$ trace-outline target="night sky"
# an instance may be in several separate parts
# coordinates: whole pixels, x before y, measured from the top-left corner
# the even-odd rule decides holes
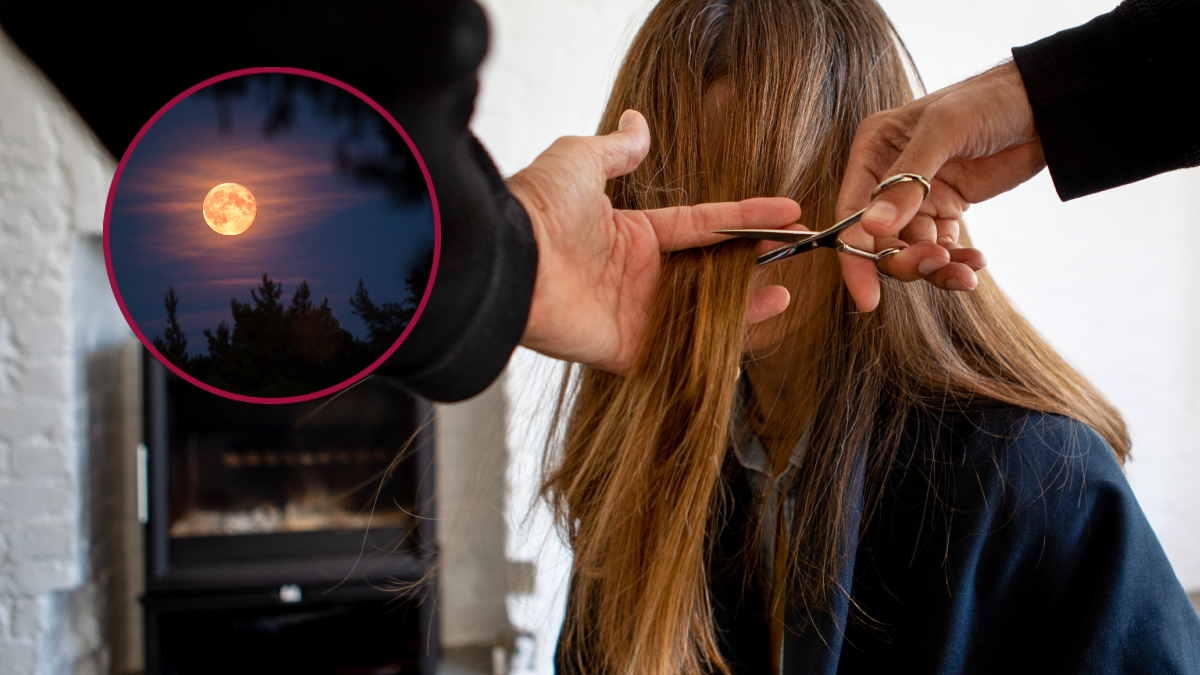
[[[282,302],[289,303],[298,284],[306,279],[315,305],[326,297],[340,325],[361,340],[367,338],[364,324],[351,311],[349,300],[361,277],[375,305],[406,299],[404,280],[411,268],[420,264],[435,242],[432,212],[427,193],[402,199],[377,179],[357,178],[336,161],[339,147],[357,157],[386,156],[390,146],[382,133],[399,134],[373,121],[380,116],[363,101],[351,101],[365,109],[334,115],[306,88],[293,92],[290,122],[268,133],[265,126],[279,98],[281,77],[252,75],[239,78],[244,90],[218,96],[207,90],[195,93],[166,112],[143,137],[126,164],[117,186],[109,227],[111,261],[119,292],[130,314],[147,338],[163,334],[167,324],[163,297],[171,285],[179,296],[178,321],[188,340],[188,353],[195,356],[208,350],[202,328],[214,329],[223,320],[231,326],[230,298],[251,303],[250,289],[259,287],[263,273],[283,284]],[[231,237],[218,234],[205,223],[200,206],[211,188],[226,182],[242,184],[256,197],[257,218],[248,231]]]

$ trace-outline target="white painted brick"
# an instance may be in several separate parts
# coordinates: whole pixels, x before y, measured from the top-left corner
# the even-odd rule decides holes
[[[47,610],[49,606],[49,598],[42,596],[40,597],[25,597],[16,599],[13,609],[12,628],[12,636],[18,638],[40,636],[45,629],[47,621]]]
[[[5,139],[4,154],[31,154],[55,145],[51,129],[43,110],[44,103],[39,101],[39,97],[19,98],[14,96],[6,99],[6,105],[0,106],[0,138]],[[36,89],[41,83],[37,81],[24,85],[25,93],[35,93],[29,89]]]
[[[72,483],[66,480],[40,478],[36,479],[14,479],[0,485],[0,523],[7,529],[15,520],[36,516],[58,515],[68,512],[75,504]]]
[[[4,164],[8,171],[5,175],[6,183],[10,186],[22,187],[32,185],[37,187],[39,193],[52,192],[61,182],[54,158],[47,152],[50,148],[38,148],[36,143],[38,135],[45,137],[48,130],[41,128],[45,118],[38,109],[24,109],[8,115],[8,119],[0,129],[0,137],[4,137],[5,145],[3,154]],[[24,133],[19,137],[13,137],[5,132],[9,122],[24,126]]]
[[[28,234],[23,232],[20,236],[6,236],[0,239],[0,268],[8,274],[30,274],[43,265],[43,261],[37,255],[31,255],[31,251],[35,251],[41,246]],[[3,204],[0,205],[0,229],[22,229],[21,223],[12,222],[11,214],[3,214]]]
[[[0,597],[0,645],[11,636],[11,630],[14,599],[9,597]]]
[[[56,203],[55,195],[45,193],[44,183],[50,176],[41,176],[35,167],[18,168],[0,205],[5,211],[5,230],[20,232],[32,241],[42,243],[37,248],[29,249],[26,253],[42,256],[65,243],[64,236],[68,234],[67,214],[63,206]],[[55,258],[59,266],[64,262]]]
[[[33,561],[16,561],[5,568],[0,576],[0,593],[18,593],[41,594],[71,589],[81,582],[81,568],[76,560],[62,560],[49,559]]]
[[[12,387],[24,396],[65,399],[69,394],[70,380],[68,376],[69,372],[62,359],[41,359],[37,360],[27,360],[22,363],[16,374]]]
[[[15,578],[15,570],[12,565],[7,562],[0,566],[0,597],[14,597],[25,592],[17,587],[17,582]]]
[[[60,164],[64,170],[73,198],[70,216],[72,226],[77,231],[90,234],[101,234],[103,230],[103,216],[108,190],[115,172],[116,163],[81,120],[63,105],[61,112],[56,121],[56,132],[62,147]]]
[[[5,315],[0,315],[0,359],[19,359],[21,356],[13,340],[12,333],[12,322],[7,319]],[[0,296],[0,308],[2,308],[5,299]]]
[[[64,404],[55,405],[46,399],[41,401],[25,401],[18,405],[9,401],[0,401],[0,434],[9,435],[15,430],[20,430],[27,434],[52,432],[63,428],[66,423],[67,417]]]
[[[15,326],[14,335],[18,347],[28,357],[61,355],[66,353],[68,340],[66,324],[62,317],[46,318],[27,318]]]
[[[61,275],[47,269],[40,272],[35,284],[28,278],[20,279],[18,283],[12,283],[2,299],[5,315],[21,318],[22,323],[32,317],[49,317],[62,324],[67,310],[66,294],[67,290],[67,281]]]
[[[15,362],[8,359],[0,358],[0,401],[7,400],[15,400],[18,394],[19,368]],[[0,437],[3,437],[3,432],[0,432]]]
[[[43,279],[38,280],[29,294],[29,300],[32,306],[46,309],[48,313],[56,313],[66,309],[67,295],[67,283],[65,279]]]
[[[25,478],[50,478],[73,475],[73,467],[65,443],[55,442],[42,434],[14,443],[11,452],[11,468],[13,476],[18,479]]]
[[[72,314],[73,251],[80,234],[100,234],[105,199],[115,165],[75,113],[0,31],[0,675],[70,672],[107,672],[106,647],[101,643],[96,602],[64,601],[84,583],[79,520],[82,499],[75,458],[87,450],[77,447],[74,415],[86,393],[77,390],[79,361],[72,338],[96,327],[71,324],[94,319]]]
[[[55,516],[25,521],[9,530],[9,559],[15,561],[34,561],[47,558],[70,559],[74,553],[75,533],[75,519],[69,516]]]
[[[28,639],[22,640],[0,637],[0,675],[31,675],[37,671],[37,651],[34,642]]]

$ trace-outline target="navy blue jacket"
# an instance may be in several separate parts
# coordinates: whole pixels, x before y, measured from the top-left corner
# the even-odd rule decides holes
[[[1200,673],[1200,621],[1137,502],[1110,447],[1090,427],[1064,418],[1011,409],[931,417],[916,414],[907,425],[903,447],[876,509],[849,540],[858,543],[839,582],[850,593],[836,596],[832,612],[819,614],[815,625],[790,610],[781,663],[784,675],[895,672],[933,674]],[[769,673],[767,616],[762,595],[741,560],[752,495],[743,471],[732,461],[726,474],[734,504],[709,564],[710,586],[722,650],[735,673]]]

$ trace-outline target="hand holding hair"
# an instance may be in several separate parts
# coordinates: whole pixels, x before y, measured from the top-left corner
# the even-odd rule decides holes
[[[958,222],[971,203],[981,202],[1016,187],[1041,171],[1046,164],[1030,104],[1017,66],[1010,61],[972,78],[933,93],[904,106],[870,115],[858,128],[834,215],[840,219],[871,203],[859,226],[847,231],[846,241],[860,247],[874,244],[875,250],[907,244],[909,248],[880,262],[880,270],[905,282],[923,278],[942,289],[960,291],[973,290],[978,282],[974,272],[987,264],[981,252],[958,245]],[[880,288],[873,262],[841,255],[843,277],[860,310],[872,311],[878,305]],[[871,192],[883,179],[902,173],[912,173],[931,178],[932,190],[927,199],[918,183],[899,184],[881,193],[872,203]]]
[[[640,211],[614,209],[605,191],[606,180],[631,173],[645,158],[650,142],[649,128],[642,114],[628,109],[621,117],[618,131],[604,136],[559,138],[530,165],[507,180],[507,186],[529,214],[538,248],[536,280],[530,310],[521,345],[550,356],[621,374],[629,369],[643,340],[650,302],[658,281],[661,253],[719,243],[729,238],[711,233],[714,229],[779,228],[795,224],[801,208],[789,198],[767,198]],[[756,289],[751,298],[746,323],[756,323],[783,312],[791,298],[782,285]]]

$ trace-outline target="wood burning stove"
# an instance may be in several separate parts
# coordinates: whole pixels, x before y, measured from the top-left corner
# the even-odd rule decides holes
[[[372,376],[334,396],[306,403],[273,405],[243,403],[210,394],[178,378],[147,354],[144,363],[145,442],[148,449],[146,549],[146,664],[148,673],[278,672],[354,675],[391,674],[433,675],[437,656],[436,586],[434,576],[434,454],[431,406],[386,377]]]

